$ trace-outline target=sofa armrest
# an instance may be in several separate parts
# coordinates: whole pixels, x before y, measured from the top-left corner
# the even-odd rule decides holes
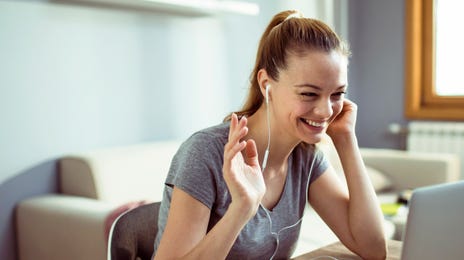
[[[114,205],[107,203],[91,199],[79,197],[58,195],[48,195],[25,200],[19,203],[16,209],[16,218],[19,260],[40,259],[67,259],[71,260],[76,259],[106,259],[106,253],[107,243],[104,230],[105,226],[105,220],[109,213],[114,209]]]
[[[458,156],[454,154],[414,152],[388,149],[380,149],[362,148],[361,151],[363,159],[366,165],[370,166],[384,173],[392,182],[395,190],[413,189],[418,187],[447,182],[457,181],[459,178],[459,160]]]

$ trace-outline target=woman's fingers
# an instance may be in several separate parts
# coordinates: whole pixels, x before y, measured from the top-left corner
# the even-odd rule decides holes
[[[233,113],[231,117],[231,120],[229,132],[229,141],[231,141],[231,137],[233,137],[233,133],[237,132],[237,130],[242,129],[247,126],[247,118],[244,116],[242,116],[239,120],[235,113]]]
[[[248,132],[247,121],[246,117],[242,117],[239,121],[236,114],[233,114],[232,116],[229,133],[228,140],[228,144],[230,144],[234,145],[237,143],[239,143],[242,138],[245,137]]]
[[[229,141],[230,141],[232,134],[234,131],[237,125],[238,121],[237,115],[234,112],[231,117],[231,121],[229,131]]]
[[[231,119],[228,141],[225,147],[224,155],[225,163],[232,160],[232,159],[247,146],[246,141],[239,141],[248,134],[248,129],[246,125],[247,121],[246,117],[243,117],[239,120],[236,114],[233,112]]]
[[[259,166],[258,155],[256,144],[254,140],[248,140],[247,142],[246,140],[245,156],[244,161],[245,159],[245,163],[251,166]]]

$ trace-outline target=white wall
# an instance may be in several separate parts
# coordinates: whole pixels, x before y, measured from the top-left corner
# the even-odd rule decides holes
[[[185,138],[196,130],[220,122],[227,113],[240,107],[247,91],[249,74],[253,64],[258,40],[267,23],[276,12],[285,9],[299,9],[309,16],[317,16],[317,10],[327,9],[326,4],[321,8],[316,1],[276,1],[273,6],[267,0],[256,1],[261,7],[261,13],[258,17],[238,15],[198,18],[171,16],[151,12],[39,1],[0,1],[0,159],[0,182],[42,161],[68,152],[89,149],[100,146],[117,145],[169,138]]]
[[[254,61],[259,38],[272,16],[283,9],[299,9],[307,15],[315,16],[319,11],[328,8],[319,6],[322,1],[309,0],[253,0],[261,6],[260,16],[226,15],[201,18],[171,16],[164,14],[126,9],[110,8],[42,0],[16,1],[0,1],[0,210],[0,259],[15,259],[14,206],[24,198],[57,191],[56,159],[64,154],[106,146],[121,145],[164,139],[184,139],[194,131],[220,122],[227,113],[240,107],[247,92],[248,80]]]
[[[0,92],[0,181],[42,160],[68,152],[100,146],[123,144],[169,138],[183,138],[189,133],[206,125],[219,122],[230,106],[223,93],[226,86],[221,80],[225,75],[225,60],[219,19],[210,18],[179,18],[134,11],[96,8],[84,6],[54,4],[39,2],[0,2]]]

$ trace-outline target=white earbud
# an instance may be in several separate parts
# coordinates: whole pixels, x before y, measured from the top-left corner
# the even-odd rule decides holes
[[[265,151],[261,169],[262,169],[263,172],[266,167],[269,154],[270,142],[270,122],[269,105],[268,107],[269,101],[269,88],[272,86],[269,84],[267,84],[265,90],[266,111],[267,119],[268,136],[268,140],[267,147]]]
[[[268,83],[266,86],[265,92],[265,96],[266,104],[270,103],[269,102],[269,90],[270,86]]]

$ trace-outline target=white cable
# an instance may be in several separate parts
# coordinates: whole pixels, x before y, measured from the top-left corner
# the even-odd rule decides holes
[[[304,214],[306,213],[306,209],[309,204],[308,196],[310,179],[311,179],[311,174],[313,170],[314,162],[314,158],[313,158],[310,169],[309,168],[309,173],[307,181],[305,197],[306,204],[304,209],[303,216],[297,221],[293,224],[289,226],[287,226],[279,230],[277,233],[272,231],[272,227],[273,225],[272,220],[268,211],[262,204],[258,205],[264,210],[269,221],[269,228],[270,234],[275,236],[276,238],[276,247],[273,254],[272,255],[269,259],[269,260],[273,260],[273,259],[277,253],[280,244],[279,237],[280,233],[285,230],[294,227],[300,223],[303,219]],[[333,260],[339,260],[337,259],[332,257]],[[327,256],[330,257],[332,256]]]
[[[269,230],[271,235],[275,236],[277,245],[276,246],[276,250],[275,248],[274,252],[270,258],[270,260],[273,260],[277,252],[279,245],[280,241],[279,243],[278,233],[273,232],[272,229],[273,223],[272,225],[272,220],[267,209],[261,204],[259,206],[263,209],[266,214],[267,217],[269,221]]]

